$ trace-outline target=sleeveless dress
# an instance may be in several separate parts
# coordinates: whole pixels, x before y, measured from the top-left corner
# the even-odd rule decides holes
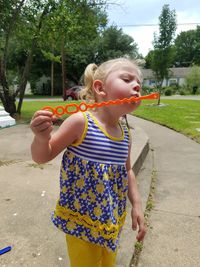
[[[126,166],[126,161],[128,156],[129,140],[129,132],[126,126],[121,126],[122,136],[118,138],[110,136],[100,125],[94,116],[88,112],[84,112],[85,122],[85,128],[81,140],[77,143],[75,143],[67,148],[63,155],[60,172],[60,196],[54,212],[52,216],[52,220],[55,225],[66,234],[69,234],[86,241],[105,247],[109,250],[115,251],[117,249],[120,233],[125,220],[126,212],[126,203],[128,184]]]

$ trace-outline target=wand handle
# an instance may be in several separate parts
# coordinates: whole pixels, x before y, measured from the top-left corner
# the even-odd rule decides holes
[[[8,246],[2,249],[0,249],[0,255],[1,255],[10,251],[12,247],[10,246]]]

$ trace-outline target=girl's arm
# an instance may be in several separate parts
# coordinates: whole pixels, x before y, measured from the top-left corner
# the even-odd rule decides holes
[[[31,146],[31,151],[33,160],[38,163],[46,163],[54,158],[63,150],[68,146],[80,139],[84,130],[85,124],[85,120],[83,115],[81,112],[72,115],[66,119],[55,133],[51,135],[53,128],[52,123],[56,120],[52,113],[48,111],[37,111],[33,117],[30,126],[35,136]]]
[[[131,213],[132,219],[132,229],[135,230],[137,229],[137,225],[139,227],[137,237],[136,237],[138,241],[142,241],[144,237],[146,232],[145,225],[144,217],[142,207],[141,199],[137,186],[136,178],[132,169],[131,162],[130,151],[131,153],[131,143],[130,141],[129,151],[129,155],[128,157],[126,166],[128,175],[128,197],[132,205],[132,209]]]

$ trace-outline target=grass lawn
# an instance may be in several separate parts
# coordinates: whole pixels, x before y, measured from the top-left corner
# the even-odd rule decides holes
[[[196,129],[200,129],[200,101],[196,100],[162,100],[161,98],[161,103],[165,105],[158,106],[154,103],[149,101],[143,101],[143,102],[139,109],[134,112],[134,115],[143,118],[157,123],[168,127],[181,133],[187,136],[200,143],[200,133]]]
[[[55,107],[61,105],[65,105],[69,102],[57,101],[43,101],[39,100],[41,101],[25,101],[23,102],[21,118],[18,120],[16,121],[19,123],[29,123],[33,115],[36,111],[41,109],[45,106],[50,106]]]
[[[134,115],[160,124],[166,126],[179,132],[187,136],[200,143],[200,133],[195,129],[200,128],[200,101],[196,100],[167,100],[161,99],[161,103],[166,105],[162,106],[157,106],[155,101],[143,101],[142,104],[137,111],[134,112]],[[21,119],[17,123],[26,123],[30,122],[31,118],[35,111],[36,111],[47,105],[56,106],[61,105],[65,105],[70,102],[56,101],[46,102],[41,100],[39,101],[28,101],[23,102],[22,113]]]

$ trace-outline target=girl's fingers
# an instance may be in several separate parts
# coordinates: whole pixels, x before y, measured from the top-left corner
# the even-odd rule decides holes
[[[132,229],[135,231],[137,228],[137,218],[134,216],[132,220]]]
[[[52,122],[52,118],[48,116],[44,116],[40,115],[40,116],[34,118],[31,122],[31,127],[36,127],[46,122],[52,123],[50,122]]]
[[[144,237],[146,233],[146,232],[145,228],[141,229],[140,229],[136,238],[137,238],[138,241],[143,241]]]
[[[146,229],[143,219],[142,221],[140,217],[138,220],[139,229],[138,233],[137,238],[138,241],[142,241],[143,240],[146,233]]]
[[[50,126],[40,131],[41,134],[49,135],[53,129],[53,126]]]
[[[137,228],[137,218],[136,214],[133,210],[132,208],[132,215],[131,213],[132,219],[132,229],[135,231]]]
[[[32,120],[33,120],[38,117],[41,116],[52,117],[53,115],[53,113],[49,111],[45,110],[39,110],[38,112],[37,110],[33,116]]]
[[[36,132],[42,132],[49,128],[50,127],[52,127],[52,122],[44,122],[35,126],[32,126],[35,128],[31,128]]]

